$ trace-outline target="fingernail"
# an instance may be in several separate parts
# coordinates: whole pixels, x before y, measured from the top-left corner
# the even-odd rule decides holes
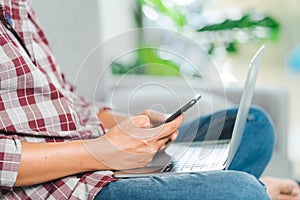
[[[294,195],[300,194],[298,193],[300,192],[298,187],[294,187],[292,190],[291,194]]]

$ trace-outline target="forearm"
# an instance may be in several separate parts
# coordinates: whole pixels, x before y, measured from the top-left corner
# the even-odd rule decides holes
[[[89,171],[96,170],[103,170],[108,168],[103,165],[87,152],[82,141],[74,141],[70,142],[48,143],[34,143],[22,142],[22,156],[19,168],[18,173],[17,179],[14,186],[23,186],[36,184],[52,180],[73,174]]]

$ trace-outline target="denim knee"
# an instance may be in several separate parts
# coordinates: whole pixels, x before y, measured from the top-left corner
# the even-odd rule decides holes
[[[265,123],[271,125],[269,126],[273,126],[273,122],[270,116],[266,110],[261,107],[254,105],[256,106],[251,106],[249,111],[249,115],[247,120],[250,121],[255,121],[259,123]]]
[[[240,199],[255,200],[259,199],[260,200],[268,200],[269,198],[265,185],[252,175],[245,172],[237,171],[229,171],[227,178],[228,179],[228,183],[233,185],[228,185],[228,188],[230,188],[231,196],[233,200],[236,199]],[[232,181],[229,180],[231,179]]]
[[[263,139],[264,139],[263,143],[266,144],[268,144],[268,147],[273,149],[274,147],[276,138],[275,137],[275,131],[274,124],[271,117],[270,116],[267,112],[267,111],[260,107],[256,106],[252,106],[249,111],[248,117],[247,120],[249,123],[250,121],[252,125],[256,125],[262,127],[260,128],[264,130],[264,135]],[[259,137],[256,138],[259,139]]]

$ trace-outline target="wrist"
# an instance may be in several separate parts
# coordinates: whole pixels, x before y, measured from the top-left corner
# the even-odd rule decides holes
[[[97,139],[93,139],[83,140],[81,144],[82,145],[83,153],[82,162],[85,163],[84,167],[87,171],[104,170],[110,170],[112,169],[108,167],[99,160],[91,151],[91,147],[96,147],[96,145],[98,149],[101,149],[101,144],[100,146],[99,140],[101,140],[101,138],[95,138]],[[101,153],[100,151],[99,153]]]

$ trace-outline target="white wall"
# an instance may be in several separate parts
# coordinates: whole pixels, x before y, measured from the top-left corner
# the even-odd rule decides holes
[[[134,15],[133,10],[135,6],[136,0],[111,0],[107,1],[103,0],[99,0],[99,11],[101,27],[101,41],[105,41],[112,38],[114,36],[123,32],[128,31],[134,28],[135,28]]]
[[[45,32],[47,37],[59,63],[68,80],[74,83],[75,82],[75,78],[81,64],[91,50],[100,43],[101,38],[100,19],[98,9],[99,8],[97,0],[91,0],[87,1],[83,0],[52,0],[48,1],[36,0],[31,0],[33,6],[35,10],[41,26]],[[83,87],[79,87],[79,93],[83,95],[91,96],[88,83],[88,81],[83,81],[79,83],[87,88],[84,91]],[[96,62],[90,64],[89,69],[91,72],[95,71],[99,67]]]
[[[41,25],[47,37],[59,63],[68,80],[76,84],[77,88],[77,93],[90,99],[98,99],[104,95],[98,94],[106,91],[99,91],[96,84],[101,73],[100,71],[106,66],[100,66],[100,56],[95,55],[89,56],[89,53],[104,42],[107,41],[117,34],[130,30],[135,27],[133,17],[132,9],[135,5],[135,0],[111,0],[107,1],[103,0],[53,0],[49,1],[33,0],[29,0],[31,1]],[[88,57],[88,62],[84,61]],[[114,52],[114,49],[109,50]]]

